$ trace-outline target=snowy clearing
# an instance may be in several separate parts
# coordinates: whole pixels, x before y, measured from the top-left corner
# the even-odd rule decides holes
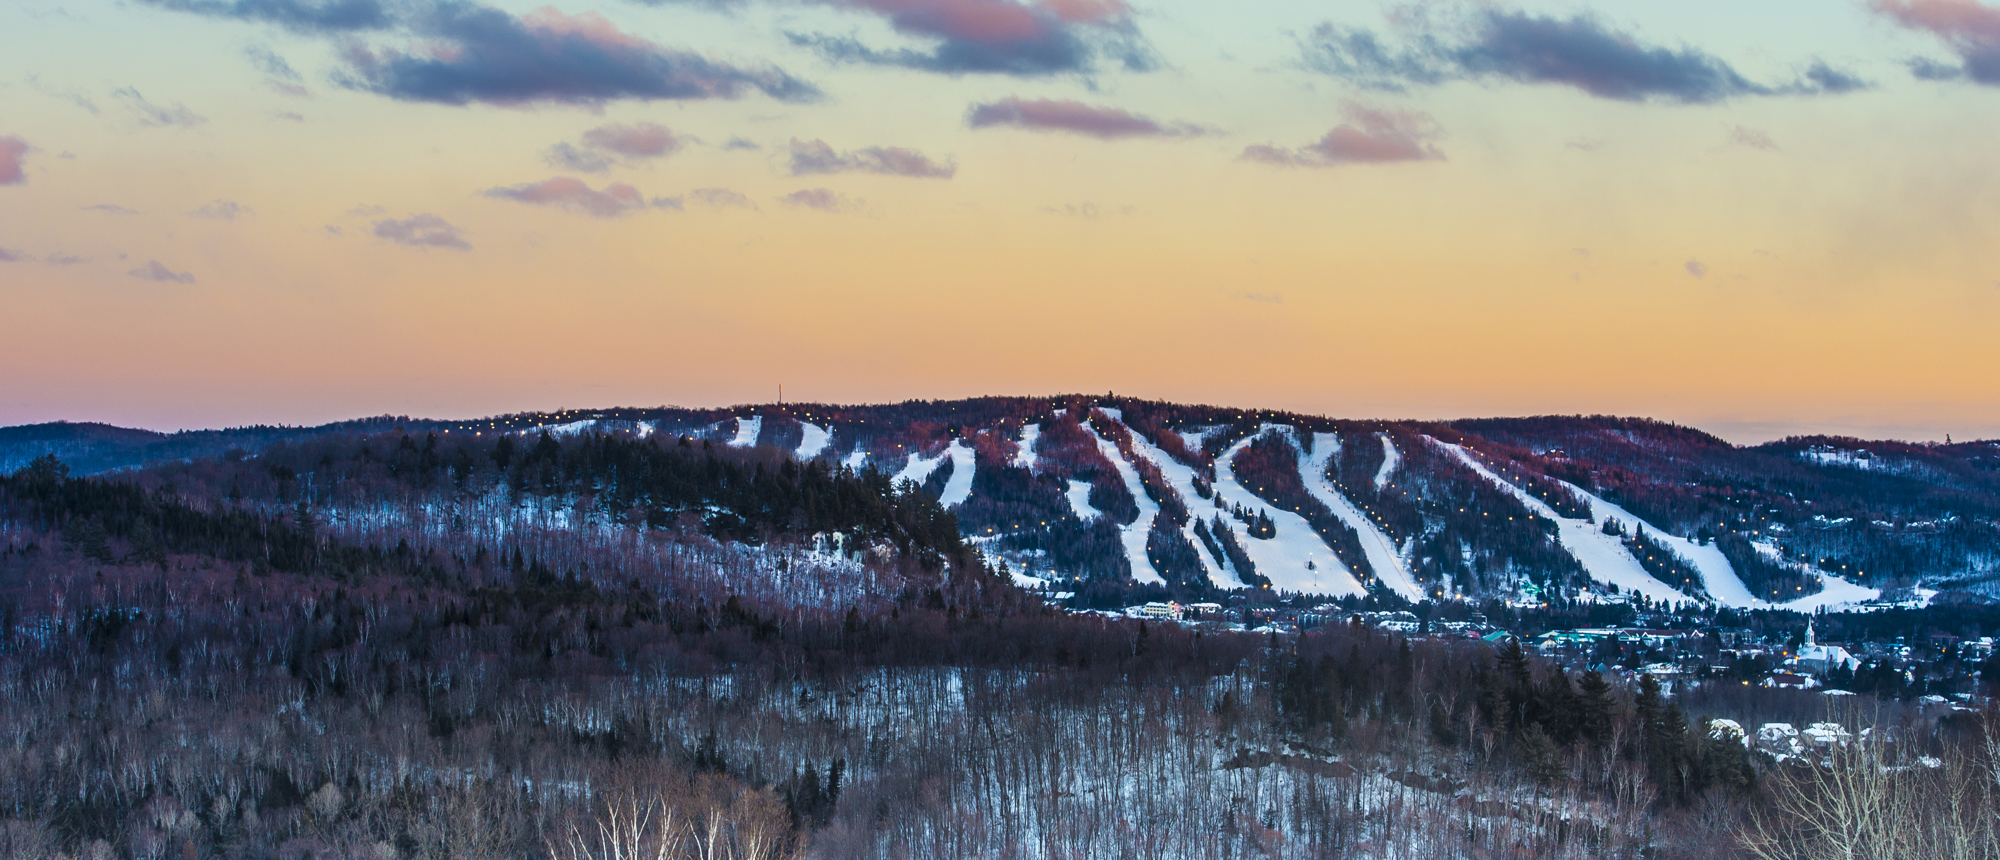
[[[1558,525],[1558,540],[1594,580],[1618,586],[1620,591],[1644,595],[1650,600],[1692,604],[1693,599],[1651,576],[1626,549],[1619,536],[1605,534],[1592,522],[1565,518],[1544,502],[1494,473],[1462,447],[1426,436],[1427,440],[1449,453],[1503,491],[1512,495],[1533,513],[1545,517]]]
[[[946,459],[948,452],[943,452],[928,458],[923,457],[921,453],[913,452],[909,456],[905,466],[892,478],[891,486],[900,486],[906,479],[921,485]]]
[[[847,456],[841,463],[846,467],[855,472],[860,472],[869,457],[869,453],[864,449],[856,449]]]
[[[952,508],[964,503],[971,495],[976,464],[975,451],[961,439],[954,439],[946,453],[954,465],[939,499],[941,507]]]
[[[1803,567],[1821,580],[1822,591],[1793,601],[1777,604],[1775,608],[1807,613],[1812,613],[1824,608],[1830,611],[1860,610],[1859,604],[1880,600],[1881,591],[1856,584],[1809,565],[1802,565],[1785,559],[1777,544],[1767,541],[1752,541],[1753,548],[1771,561],[1793,567]]]
[[[831,444],[831,434],[827,429],[805,422],[800,422],[803,434],[801,443],[795,453],[796,457],[801,460],[810,460],[818,456],[826,450]]]
[[[1145,492],[1136,470],[1122,455],[1115,444],[1103,436],[1093,422],[1086,422],[1096,440],[1099,451],[1114,467],[1137,506],[1139,514],[1132,524],[1121,527],[1121,537],[1134,581],[1146,584],[1164,584],[1165,580],[1153,568],[1146,554],[1147,538],[1154,520],[1160,513],[1159,506]]]
[[[761,432],[762,416],[752,416],[747,418],[737,418],[736,436],[727,444],[732,447],[750,447],[756,444]]]
[[[1374,478],[1375,487],[1379,490],[1387,486],[1393,473],[1400,464],[1401,458],[1391,439],[1387,433],[1378,432],[1377,435],[1384,449],[1384,459]]]
[[[1236,443],[1217,460],[1217,478],[1214,489],[1225,505],[1240,504],[1253,511],[1268,511],[1276,526],[1276,536],[1268,541],[1252,538],[1229,516],[1224,519],[1256,566],[1258,573],[1270,579],[1274,588],[1294,592],[1343,596],[1365,594],[1366,590],[1300,514],[1267,504],[1241,484],[1233,472],[1233,461],[1238,453],[1269,432],[1290,433],[1290,427],[1265,423],[1257,433]]]
[[[1023,427],[1017,451],[1012,461],[1012,465],[1028,469],[1032,472],[1037,467],[1038,456],[1034,449],[1042,429],[1039,424],[1029,424]]]
[[[1204,502],[1194,490],[1194,469],[1176,460],[1128,425],[1123,423],[1121,410],[1104,408],[1106,415],[1124,426],[1133,441],[1135,452],[1160,470],[1170,487],[1190,510],[1191,518],[1180,529],[1201,559],[1207,577],[1217,588],[1236,589],[1248,587],[1229,566],[1217,562],[1194,533],[1194,523],[1205,511]]]
[[[1300,458],[1300,475],[1309,493],[1332,510],[1337,517],[1356,531],[1366,558],[1382,583],[1413,603],[1424,599],[1424,591],[1415,581],[1390,538],[1354,504],[1341,493],[1326,476],[1326,468],[1340,450],[1341,442],[1336,433],[1314,433],[1313,438],[1313,454]],[[1384,479],[1386,471],[1377,474],[1378,487]],[[1385,461],[1385,466],[1393,464],[1393,459]]]
[[[1080,522],[1087,524],[1103,515],[1089,501],[1091,485],[1085,482],[1071,479],[1067,483],[1066,497],[1073,512]]]

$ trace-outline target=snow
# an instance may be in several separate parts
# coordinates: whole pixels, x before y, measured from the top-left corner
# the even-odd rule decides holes
[[[1219,426],[1207,426],[1175,431],[1189,449],[1196,451],[1202,450],[1207,438],[1226,428]]]
[[[1146,554],[1147,538],[1154,520],[1160,513],[1159,506],[1145,492],[1136,470],[1122,455],[1115,444],[1103,436],[1093,421],[1088,424],[1096,440],[1099,451],[1114,467],[1137,506],[1139,514],[1133,523],[1120,527],[1120,535],[1134,580],[1146,584],[1164,584],[1165,580],[1153,568]]]
[[[1752,595],[1719,548],[1712,543],[1705,546],[1688,539],[1676,536],[1645,522],[1625,509],[1567,482],[1560,483],[1589,504],[1592,522],[1602,523],[1608,518],[1616,518],[1629,529],[1643,527],[1648,536],[1668,547],[1691,565],[1701,577],[1708,594],[1723,605],[1734,608],[1771,609],[1771,604]]]
[[[799,460],[810,460],[818,456],[828,448],[831,442],[831,435],[828,430],[810,423],[800,422],[803,434],[801,444],[794,454]]]
[[[906,479],[922,485],[944,461],[949,452],[942,452],[930,458],[923,457],[920,453],[914,452],[909,455],[905,467],[892,477],[891,486],[900,486]]]
[[[1367,591],[1325,544],[1300,514],[1270,506],[1241,484],[1233,473],[1233,461],[1237,454],[1268,432],[1290,433],[1290,427],[1265,423],[1258,433],[1236,443],[1217,460],[1215,489],[1226,505],[1243,504],[1250,511],[1268,511],[1278,532],[1271,540],[1250,538],[1230,516],[1223,517],[1255,565],[1258,573],[1270,579],[1274,588],[1303,593],[1338,595],[1362,595]]]
[[[939,500],[941,505],[946,508],[952,508],[964,503],[971,495],[976,464],[975,451],[961,439],[954,439],[946,452],[953,464],[953,469],[946,482]]]
[[[1301,477],[1307,490],[1357,533],[1364,554],[1377,577],[1387,586],[1406,599],[1416,603],[1424,599],[1423,589],[1416,583],[1389,537],[1356,506],[1339,491],[1326,476],[1327,466],[1340,451],[1341,441],[1336,433],[1315,433],[1313,437],[1313,454],[1300,460]],[[1384,465],[1394,465],[1394,451],[1385,434],[1382,438],[1391,458]],[[1386,468],[1375,477],[1378,487],[1383,483],[1388,472]]]
[[[747,418],[737,418],[736,436],[727,444],[732,447],[750,447],[756,444],[761,432],[762,416],[752,416]]]
[[[1401,458],[1399,453],[1388,434],[1377,432],[1377,436],[1380,440],[1384,449],[1384,459],[1373,479],[1375,487],[1379,490],[1387,486],[1393,473],[1400,464]]]
[[[1038,455],[1034,450],[1042,429],[1039,424],[1029,424],[1023,427],[1017,451],[1012,461],[1012,465],[1028,469],[1032,471],[1037,467]]]
[[[1823,609],[1834,611],[1859,609],[1858,604],[1879,600],[1881,591],[1853,583],[1811,566],[1804,566],[1807,571],[1819,577],[1823,588],[1820,592],[1788,602],[1777,604],[1775,608],[1807,613],[1813,613]],[[1752,545],[1758,552],[1774,562],[1796,567],[1801,565],[1786,560],[1774,542],[1753,540]]]
[[[594,418],[557,425],[545,426],[537,428],[540,432],[545,432],[554,437],[574,436],[592,428],[596,422]],[[530,433],[537,432],[536,430],[529,430],[522,433]]]
[[[864,449],[856,449],[847,456],[843,461],[843,465],[849,469],[858,473],[864,466],[870,454]]]
[[[1208,578],[1217,588],[1238,589],[1248,587],[1227,565],[1216,561],[1193,531],[1195,519],[1206,513],[1205,502],[1194,489],[1195,472],[1192,468],[1176,460],[1141,434],[1122,423],[1122,410],[1104,409],[1106,415],[1124,426],[1132,439],[1135,453],[1146,459],[1159,470],[1171,488],[1189,508],[1192,518],[1180,528],[1201,560]],[[1207,511],[1207,518],[1212,519],[1213,513]]]
[[[1591,521],[1566,519],[1544,502],[1492,472],[1462,447],[1426,436],[1427,440],[1456,457],[1467,466],[1513,496],[1532,512],[1556,523],[1558,540],[1594,580],[1615,585],[1622,591],[1640,594],[1651,600],[1684,603],[1694,602],[1691,598],[1651,576],[1627,550],[1618,536],[1605,534]]]
[[[1069,480],[1065,496],[1078,520],[1086,524],[1103,515],[1089,501],[1089,494],[1092,486],[1085,482],[1074,480]]]

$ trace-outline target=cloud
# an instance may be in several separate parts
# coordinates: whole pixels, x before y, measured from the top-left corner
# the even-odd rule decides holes
[[[623,160],[631,162],[667,156],[683,147],[684,142],[668,128],[648,122],[629,125],[606,125],[586,131],[581,138],[582,146],[560,142],[545,153],[545,157],[551,164],[585,172],[600,172]]]
[[[1709,271],[1707,266],[1699,260],[1693,259],[1689,259],[1684,265],[1685,271],[1692,277],[1698,279],[1702,279],[1707,276]]]
[[[178,103],[168,106],[157,105],[144,98],[135,88],[127,87],[113,91],[113,95],[121,99],[124,103],[137,117],[141,125],[156,127],[178,127],[191,128],[207,123],[207,118]]]
[[[45,257],[45,262],[51,265],[75,265],[89,262],[91,258],[87,257],[56,253],[52,253]]]
[[[938,163],[917,151],[896,147],[870,147],[843,153],[837,152],[822,140],[803,142],[795,138],[790,143],[790,171],[794,176],[851,172],[862,172],[920,178],[950,179],[956,174],[955,163]]]
[[[677,211],[685,211],[685,203],[683,197],[657,197],[650,200],[650,205],[657,209],[671,209]]]
[[[747,196],[733,190],[724,188],[700,188],[689,192],[687,197],[698,203],[711,208],[747,208],[756,209],[755,205]]]
[[[782,101],[812,101],[821,95],[816,87],[775,68],[745,69],[688,52],[669,49],[621,31],[596,12],[571,17],[549,7],[519,18],[497,9],[448,1],[430,8],[408,21],[409,30],[426,44],[412,52],[348,44],[343,51],[349,69],[339,79],[344,85],[401,100],[458,105],[479,102],[506,105],[540,103],[594,105],[616,99],[685,99],[738,98],[753,88]]]
[[[473,247],[464,239],[458,228],[433,214],[425,213],[401,220],[388,219],[375,221],[373,225],[373,235],[407,246],[423,248],[445,248],[459,250],[469,250]]]
[[[171,283],[192,284],[197,281],[192,274],[185,272],[176,272],[156,260],[149,260],[146,265],[126,272],[129,276],[145,280],[163,283]]]
[[[511,187],[500,187],[487,190],[484,194],[490,197],[509,199],[531,204],[563,208],[600,218],[615,218],[645,208],[647,204],[640,192],[631,185],[613,183],[600,191],[591,188],[581,180],[570,177],[556,177],[541,182]]]
[[[9,249],[4,247],[0,247],[0,262],[18,262],[28,258],[21,252]]]
[[[1728,135],[1728,142],[1735,145],[1767,151],[1775,151],[1779,148],[1767,133],[1760,130],[1752,129],[1737,125],[1732,128]]]
[[[1320,140],[1296,149],[1285,149],[1267,145],[1252,145],[1242,150],[1241,159],[1287,167],[1330,167],[1349,164],[1372,164],[1445,159],[1433,142],[1443,131],[1430,115],[1422,112],[1382,110],[1351,101],[1344,106],[1347,122],[1333,128]]]
[[[853,205],[847,198],[829,189],[823,188],[801,189],[778,199],[787,206],[812,209],[832,213],[837,213],[850,210]]]
[[[1894,20],[1903,27],[1928,32],[1940,39],[1963,63],[1956,67],[1921,58],[1910,61],[1911,71],[1919,78],[1936,80],[1964,77],[1983,85],[2000,85],[2000,9],[1970,0],[1869,0],[1871,9]]]
[[[294,68],[281,56],[263,46],[252,46],[244,50],[252,65],[267,75],[267,84],[275,91],[294,98],[312,98],[312,91],[303,85],[303,80]]]
[[[722,145],[722,149],[726,151],[747,150],[761,150],[762,146],[755,142],[742,137],[732,137]]]
[[[253,210],[233,201],[225,200],[218,200],[202,206],[190,213],[196,217],[218,220],[233,221],[239,217],[255,214]]]
[[[95,204],[81,207],[79,211],[93,211],[116,215],[135,215],[142,214],[137,211],[129,208],[113,204]]]
[[[967,124],[974,129],[1005,125],[1032,130],[1069,132],[1105,139],[1129,137],[1184,137],[1205,134],[1207,129],[1188,123],[1164,123],[1116,108],[1091,106],[1077,101],[1044,99],[1025,100],[1010,96],[995,102],[974,105],[968,110]]]
[[[1148,71],[1156,64],[1136,34],[1129,7],[1121,0],[1041,0],[1037,3],[1019,3],[1008,0],[822,0],[828,5],[881,15],[900,33],[936,43],[929,50],[871,48],[854,39],[807,34],[787,34],[795,44],[816,49],[832,60],[900,66],[948,74],[991,73],[1032,76],[1093,71],[1101,54],[1113,58],[1129,71]]]
[[[143,3],[166,9],[209,16],[276,24],[296,32],[331,33],[378,29],[390,26],[391,18],[379,0],[232,0],[139,0]]]
[[[1566,19],[1484,8],[1459,28],[1438,28],[1424,15],[1405,19],[1406,45],[1391,45],[1371,31],[1321,24],[1302,43],[1305,67],[1368,88],[1394,91],[1458,80],[1506,80],[1519,83],[1567,85],[1599,98],[1628,101],[1660,100],[1685,103],[1709,103],[1746,95],[1795,95],[1841,93],[1867,87],[1867,83],[1816,60],[1795,82],[1774,86],[1749,81],[1724,60],[1693,47],[1669,48],[1646,44],[1585,14]]]
[[[272,118],[292,122],[306,122],[306,117],[301,114],[294,112],[284,112],[282,111],[271,114]]]
[[[0,138],[0,185],[25,184],[26,180],[24,165],[25,157],[33,148],[21,137],[9,135]]]

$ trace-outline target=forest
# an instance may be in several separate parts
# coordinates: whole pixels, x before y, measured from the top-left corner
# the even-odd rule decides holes
[[[0,480],[0,485],[0,856],[64,858],[651,858],[1818,857],[1828,845],[1863,846],[1875,856],[1994,857],[1989,713],[1923,707],[1890,688],[1843,706],[1817,694],[1571,668],[1508,644],[1394,633],[1341,621],[1295,636],[1069,612],[1017,587],[961,533],[1041,507],[944,510],[929,492],[891,486],[886,475],[683,435],[414,432],[340,433],[90,478],[45,455]],[[1367,496],[1380,463],[1335,464],[1342,484],[1389,513],[1508,499],[1458,496],[1481,482],[1413,480],[1426,449],[1405,440],[1402,477]],[[998,498],[1053,507],[1061,480],[1092,481],[1105,470],[1063,426],[1093,433],[1074,409],[1043,427],[1072,463],[1047,478],[979,465]],[[1458,576],[1480,577],[1546,550],[1545,535],[1489,517],[1458,518],[1432,542],[1504,535]],[[1872,740],[1779,759],[1754,746],[1741,728],[1774,721],[1840,724]],[[1882,812],[1855,823],[1822,811],[1835,801]],[[1930,623],[1883,614],[1883,625]]]

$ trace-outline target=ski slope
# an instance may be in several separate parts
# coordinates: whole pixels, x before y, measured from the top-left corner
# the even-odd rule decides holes
[[[1314,433],[1313,438],[1313,454],[1300,460],[1300,472],[1304,485],[1310,494],[1331,509],[1337,517],[1355,531],[1370,566],[1382,583],[1407,600],[1418,602],[1424,599],[1423,589],[1418,585],[1389,537],[1355,505],[1340,492],[1326,476],[1328,465],[1339,452],[1341,444],[1339,436],[1333,433]],[[1376,480],[1383,480],[1379,472]]]
[[[1174,459],[1163,450],[1122,421],[1122,410],[1102,409],[1106,415],[1123,426],[1133,441],[1134,452],[1145,459],[1160,471],[1172,490],[1190,510],[1191,518],[1180,529],[1201,560],[1206,576],[1217,588],[1238,589],[1248,587],[1230,567],[1214,559],[1193,530],[1196,518],[1212,519],[1213,515],[1194,488],[1194,469]]]
[[[801,421],[802,437],[801,443],[794,455],[801,460],[811,460],[825,451],[831,445],[831,434],[827,429]]]
[[[1028,469],[1034,471],[1038,462],[1038,455],[1035,451],[1035,447],[1042,429],[1039,424],[1029,424],[1023,427],[1017,451],[1012,461],[1012,465]]]
[[[1384,449],[1384,459],[1373,480],[1375,487],[1379,490],[1387,486],[1394,471],[1400,465],[1401,457],[1388,434],[1379,432],[1377,434]]]
[[[1137,506],[1139,514],[1133,523],[1120,527],[1120,536],[1134,580],[1146,584],[1164,584],[1165,580],[1153,568],[1146,554],[1147,538],[1154,520],[1160,513],[1159,506],[1145,492],[1136,470],[1122,455],[1115,444],[1105,437],[1096,426],[1093,420],[1086,423],[1096,441],[1099,451],[1114,467]]]
[[[1646,522],[1619,506],[1567,482],[1560,482],[1566,487],[1589,504],[1592,522],[1602,524],[1608,518],[1616,518],[1628,528],[1642,527],[1648,536],[1668,547],[1691,565],[1702,578],[1705,590],[1721,604],[1734,608],[1771,608],[1771,604],[1753,596],[1720,550],[1712,544],[1703,546],[1691,540],[1673,535]]]
[[[846,467],[858,474],[869,459],[869,453],[864,449],[855,449],[841,463]]]
[[[750,447],[756,444],[761,432],[762,415],[745,418],[737,418],[736,436],[727,444],[732,447]]]
[[[913,481],[921,486],[949,455],[948,451],[926,458],[919,452],[912,452],[903,468],[892,478],[891,486],[899,486],[906,480]]]
[[[1241,484],[1232,469],[1235,457],[1257,439],[1269,432],[1289,433],[1290,427],[1265,423],[1258,433],[1234,444],[1217,461],[1215,491],[1225,505],[1242,504],[1247,510],[1268,512],[1276,525],[1276,536],[1268,541],[1252,538],[1230,517],[1224,517],[1260,574],[1268,578],[1276,589],[1305,593],[1336,595],[1362,595],[1367,591],[1300,514],[1269,505]]]
[[[939,500],[942,507],[951,508],[964,503],[971,495],[976,465],[975,451],[961,439],[953,439],[946,453],[953,466]]]
[[[1074,514],[1080,522],[1087,524],[1103,515],[1089,501],[1091,484],[1073,479],[1068,481],[1065,496]]]
[[[1426,436],[1427,440],[1449,453],[1503,491],[1513,496],[1532,512],[1557,524],[1559,541],[1595,581],[1616,585],[1622,592],[1641,594],[1651,600],[1692,604],[1693,599],[1650,575],[1626,549],[1618,536],[1605,534],[1593,522],[1565,518],[1544,502],[1492,472],[1461,446]]]

